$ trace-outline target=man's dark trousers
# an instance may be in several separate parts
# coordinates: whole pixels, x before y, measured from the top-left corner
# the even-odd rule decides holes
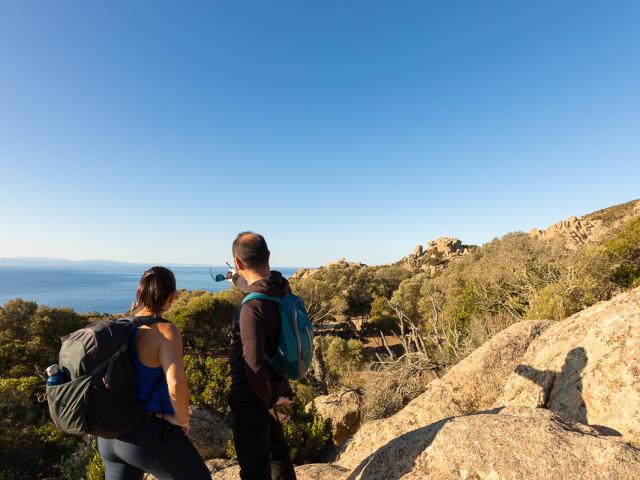
[[[241,469],[241,480],[295,480],[296,478],[281,424],[274,419],[265,407],[258,402],[235,402],[232,395],[230,401],[233,417],[233,428],[235,449]]]

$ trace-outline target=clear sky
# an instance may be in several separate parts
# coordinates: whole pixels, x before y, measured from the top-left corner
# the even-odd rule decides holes
[[[561,219],[640,197],[640,3],[636,1],[476,1],[307,1],[19,1],[0,2],[0,257],[27,256],[221,264],[230,257],[230,244],[236,232],[250,228],[266,235],[275,265],[313,266],[341,257],[373,264],[394,261],[437,236],[457,236],[465,242],[480,244],[510,231],[544,227]]]

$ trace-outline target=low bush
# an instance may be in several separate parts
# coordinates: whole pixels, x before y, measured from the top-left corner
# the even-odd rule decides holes
[[[185,351],[189,353],[216,354],[224,350],[227,345],[226,339],[233,317],[235,310],[234,304],[222,295],[210,293],[204,293],[197,296],[190,297],[186,303],[180,302],[174,306],[165,314],[166,318],[174,323],[181,330]]]
[[[381,332],[387,335],[393,331],[398,329],[399,322],[397,317],[389,306],[389,300],[385,297],[376,297],[372,302],[369,325],[375,331],[371,332],[375,334]]]
[[[283,428],[286,440],[289,447],[292,459],[295,464],[302,464],[318,462],[332,445],[332,429],[331,422],[318,416],[316,410],[312,407],[309,411],[305,411],[303,403],[298,399],[294,399],[291,417],[289,421],[283,424]]]
[[[89,318],[79,314],[68,308],[59,308],[40,306],[33,302],[16,299],[4,304],[0,309],[0,370],[5,377],[19,377],[33,375],[37,372],[43,372],[47,366],[57,361],[61,337],[87,324]]]
[[[95,450],[86,468],[86,480],[102,480],[105,478],[104,467],[99,452]]]
[[[290,381],[290,384],[294,393],[294,396],[304,405],[306,405],[312,401],[316,396],[315,387],[306,379],[302,379],[300,380]]]
[[[227,417],[230,414],[227,400],[231,385],[230,368],[228,363],[218,358],[204,357],[189,355],[185,355],[184,361],[190,392],[190,404],[208,408],[215,412]]]
[[[4,378],[0,380],[0,478],[8,480],[54,476],[59,474],[58,464],[65,457],[70,455],[78,445],[78,439],[63,435],[48,419],[48,415],[43,405],[38,404],[36,397],[42,390],[43,381],[36,377],[15,378]]]
[[[615,237],[604,243],[604,249],[613,256],[615,263],[613,273],[613,281],[622,288],[630,288],[640,285],[640,215],[625,223]]]
[[[359,340],[353,339],[346,340],[336,336],[329,335],[321,338],[326,374],[326,380],[330,387],[337,387],[341,385],[353,388],[358,388],[360,384],[359,372],[364,365],[363,350],[363,345]]]
[[[76,480],[84,478],[87,476],[87,469],[93,458],[98,452],[91,444],[80,443],[74,452],[67,457],[63,458],[61,462],[59,462],[60,478],[66,480]],[[95,480],[102,480],[102,476]]]

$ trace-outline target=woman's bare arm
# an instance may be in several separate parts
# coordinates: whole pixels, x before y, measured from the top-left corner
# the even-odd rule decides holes
[[[161,339],[159,347],[159,358],[167,381],[170,400],[175,413],[175,419],[177,423],[185,428],[188,428],[189,418],[188,408],[189,404],[189,395],[186,375],[183,360],[183,349],[181,335],[176,326],[170,323],[158,323],[158,329],[161,335]]]

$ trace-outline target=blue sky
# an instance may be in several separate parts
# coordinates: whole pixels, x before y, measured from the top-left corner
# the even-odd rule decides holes
[[[230,243],[238,231],[251,228],[267,236],[274,265],[313,266],[341,257],[371,263],[391,262],[438,236],[455,236],[476,245],[513,230],[525,230],[640,197],[640,2],[634,1],[269,1],[137,2],[123,1],[20,1],[0,4],[0,257],[28,256],[222,264],[229,257]]]

